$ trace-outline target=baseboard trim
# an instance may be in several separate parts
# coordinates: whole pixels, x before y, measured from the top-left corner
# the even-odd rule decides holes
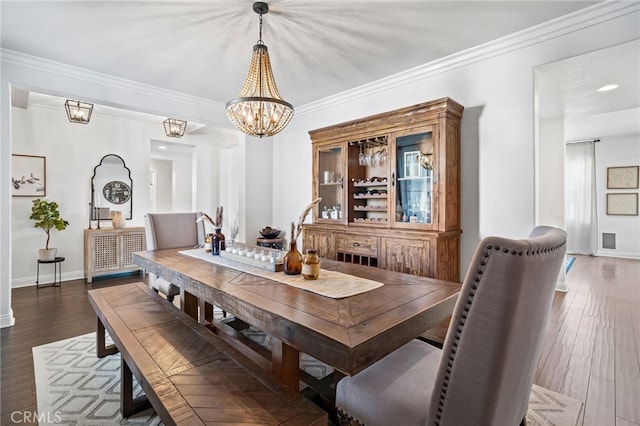
[[[0,316],[0,328],[10,327],[11,326],[15,325],[15,318],[13,314],[13,311],[10,307],[9,312],[10,313]]]
[[[32,276],[28,277],[18,278],[12,280],[12,288],[20,288],[25,287],[36,286],[36,276]],[[84,271],[71,271],[69,272],[63,272],[61,280],[64,282],[65,281],[81,279],[84,279]],[[53,273],[49,274],[40,274],[39,285],[45,285],[54,281]]]
[[[621,258],[637,260],[640,260],[640,253],[636,253],[614,252],[604,252],[600,250],[597,252],[597,256],[608,257]]]

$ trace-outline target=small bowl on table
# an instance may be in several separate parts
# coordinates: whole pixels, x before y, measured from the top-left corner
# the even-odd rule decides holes
[[[279,235],[281,232],[280,230],[274,229],[270,227],[264,227],[260,232],[260,233],[264,239],[276,239]]]

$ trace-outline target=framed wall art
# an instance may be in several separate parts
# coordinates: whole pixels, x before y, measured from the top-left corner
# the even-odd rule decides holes
[[[638,193],[607,193],[607,203],[606,207],[607,211],[607,215],[627,215],[638,216]]]
[[[639,186],[639,172],[640,166],[628,166],[624,167],[607,167],[607,189],[637,189]]]
[[[12,196],[37,197],[42,197],[46,196],[46,157],[39,156],[12,154],[12,175],[11,179],[12,191]]]

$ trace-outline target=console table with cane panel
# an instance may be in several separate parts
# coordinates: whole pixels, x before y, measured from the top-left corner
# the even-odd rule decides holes
[[[133,262],[132,253],[138,251],[146,250],[145,227],[129,227],[125,228],[84,229],[84,272],[87,283],[92,283],[93,277],[140,270],[142,269]]]

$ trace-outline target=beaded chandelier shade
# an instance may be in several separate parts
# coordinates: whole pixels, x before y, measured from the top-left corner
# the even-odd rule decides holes
[[[89,123],[94,105],[90,103],[83,102],[75,100],[65,100],[65,107],[68,119],[70,122],[75,123],[85,124]]]
[[[255,2],[252,9],[260,15],[260,36],[258,42],[253,48],[253,53],[248,74],[238,98],[229,101],[226,105],[227,114],[231,122],[239,129],[246,134],[260,138],[277,134],[284,129],[293,116],[293,106],[289,103],[282,99],[277,89],[271,66],[267,47],[262,40],[262,15],[268,12],[268,4],[261,2]]]

